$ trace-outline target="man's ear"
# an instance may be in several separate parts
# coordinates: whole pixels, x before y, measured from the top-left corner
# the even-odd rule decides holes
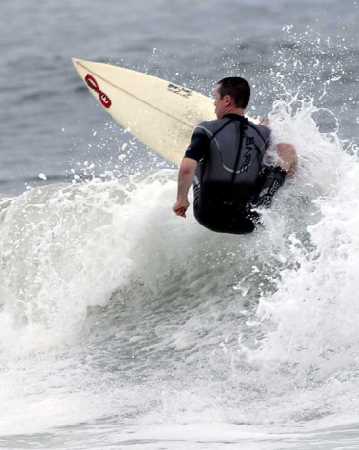
[[[229,95],[225,95],[223,98],[225,102],[226,106],[229,106],[233,101],[231,97]]]

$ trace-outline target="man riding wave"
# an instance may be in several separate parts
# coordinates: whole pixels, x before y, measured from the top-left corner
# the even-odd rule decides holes
[[[279,157],[277,166],[264,165],[264,157],[271,143],[271,131],[266,125],[253,123],[244,116],[250,97],[250,88],[247,81],[240,77],[228,77],[219,81],[214,88],[214,103],[217,120],[203,122],[194,129],[190,144],[183,159],[179,170],[177,200],[173,208],[176,215],[184,217],[189,206],[188,193],[192,182],[194,193],[193,209],[196,220],[204,226],[215,232],[240,234],[252,232],[260,221],[260,216],[255,209],[259,207],[269,207],[276,192],[284,183],[286,176],[294,173],[297,161],[296,151],[292,144],[284,143],[276,144],[276,150]]]

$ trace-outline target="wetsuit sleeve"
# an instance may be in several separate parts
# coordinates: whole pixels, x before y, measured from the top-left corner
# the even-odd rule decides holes
[[[197,162],[204,158],[208,152],[209,145],[210,141],[209,137],[203,132],[201,130],[195,129],[192,135],[191,142],[188,148],[185,153],[185,157],[193,159],[197,161]]]
[[[268,133],[266,141],[266,151],[272,144],[272,133],[270,129],[268,129]]]
[[[263,145],[262,149],[263,155],[263,160],[262,164],[265,166],[274,164],[273,163],[273,152],[269,150],[272,145],[272,133],[270,129],[268,127],[262,126],[260,131],[261,131],[260,135],[263,141]]]
[[[265,126],[261,126],[260,133],[261,131],[261,136],[264,142],[266,151],[271,145],[272,143],[272,134],[271,129]]]

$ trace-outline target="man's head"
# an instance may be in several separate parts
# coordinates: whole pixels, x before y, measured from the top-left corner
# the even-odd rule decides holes
[[[214,95],[215,112],[219,120],[226,114],[231,113],[243,114],[248,104],[250,95],[250,87],[248,83],[244,78],[238,77],[227,77],[217,82],[213,91]]]

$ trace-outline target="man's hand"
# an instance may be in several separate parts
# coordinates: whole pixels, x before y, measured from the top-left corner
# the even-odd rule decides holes
[[[188,200],[186,199],[182,200],[177,200],[173,208],[174,213],[178,216],[186,218],[186,212],[190,204]]]

